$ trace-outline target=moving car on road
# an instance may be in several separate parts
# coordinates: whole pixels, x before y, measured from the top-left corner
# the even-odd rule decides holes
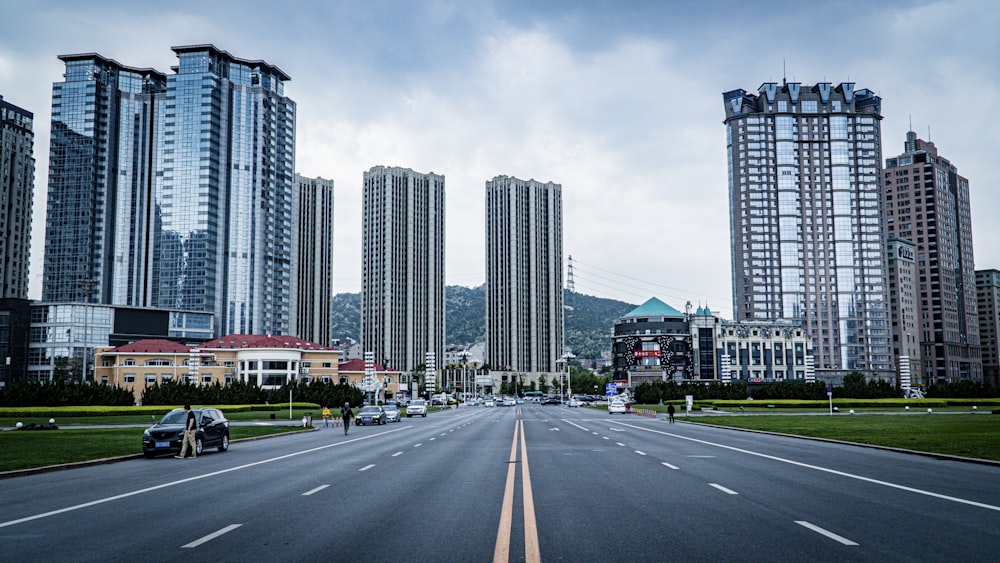
[[[576,397],[573,397],[566,403],[568,407],[580,407],[584,405],[584,404],[580,399]]]
[[[355,425],[381,424],[385,424],[387,417],[385,412],[380,406],[370,405],[361,408],[355,415]]]
[[[426,417],[427,413],[427,408],[425,400],[421,399],[413,399],[407,407],[406,412],[406,417],[419,416]]]
[[[385,417],[386,422],[401,422],[401,412],[397,407],[396,403],[386,403],[382,408],[385,413]]]
[[[146,458],[167,454],[176,455],[180,453],[187,415],[184,409],[177,408],[169,412],[160,420],[144,431],[142,441],[142,451]],[[195,453],[200,456],[205,448],[217,447],[219,452],[225,452],[229,445],[229,422],[220,409],[210,408],[193,408],[197,423],[195,442]]]
[[[623,401],[619,400],[613,400],[608,407],[608,413],[611,414],[617,413],[624,414],[626,413],[626,405]]]

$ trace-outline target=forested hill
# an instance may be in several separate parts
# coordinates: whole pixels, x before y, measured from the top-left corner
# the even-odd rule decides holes
[[[565,291],[564,295],[567,344],[579,358],[600,358],[603,352],[610,352],[611,343],[610,337],[614,321],[634,309],[636,305],[610,299],[601,298]],[[486,286],[482,285],[476,288],[446,286],[446,345],[459,345],[485,342],[485,306]],[[333,337],[360,339],[360,293],[344,293],[333,296]]]

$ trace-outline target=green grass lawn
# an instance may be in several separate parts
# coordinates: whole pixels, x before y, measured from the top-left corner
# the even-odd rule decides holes
[[[0,472],[76,462],[141,453],[142,427],[106,429],[70,429],[27,431],[6,431],[0,432]],[[297,427],[279,426],[230,426],[230,438],[234,440],[297,430]]]
[[[864,415],[849,415],[842,413],[834,416],[725,416],[719,417],[705,416],[691,417],[690,421],[721,426],[769,431],[803,436],[818,437],[867,444],[895,447],[920,451],[1000,461],[1000,416],[959,414]]]

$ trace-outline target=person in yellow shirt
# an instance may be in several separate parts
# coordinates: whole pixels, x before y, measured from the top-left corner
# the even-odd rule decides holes
[[[330,409],[326,406],[324,406],[322,412],[323,423],[325,428],[329,428],[329,425],[331,413]]]

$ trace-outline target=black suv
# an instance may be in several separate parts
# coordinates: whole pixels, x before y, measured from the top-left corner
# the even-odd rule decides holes
[[[169,454],[177,455],[181,451],[181,447],[187,415],[184,409],[174,409],[166,414],[162,419],[143,432],[142,449],[145,457],[150,458],[158,455]],[[198,427],[195,438],[197,455],[202,455],[204,448],[217,447],[220,452],[227,451],[229,444],[229,422],[218,408],[193,408]]]

